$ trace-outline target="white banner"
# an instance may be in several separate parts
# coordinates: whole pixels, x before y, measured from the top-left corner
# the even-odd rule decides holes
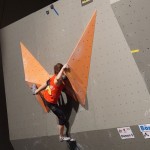
[[[120,135],[121,139],[128,139],[135,138],[130,127],[125,127],[121,128],[117,128],[118,132]]]
[[[150,124],[146,124],[142,125],[139,125],[139,128],[143,135],[145,139],[149,139],[150,137]]]

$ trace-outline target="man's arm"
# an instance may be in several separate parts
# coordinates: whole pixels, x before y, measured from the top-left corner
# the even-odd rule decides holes
[[[39,88],[35,90],[35,94],[37,94],[41,91],[45,89],[47,87],[47,83],[44,83],[44,84],[39,87]]]
[[[62,81],[65,69],[68,69],[70,67],[66,64],[65,64],[57,75],[55,79],[55,83],[58,84],[59,84],[60,81]]]

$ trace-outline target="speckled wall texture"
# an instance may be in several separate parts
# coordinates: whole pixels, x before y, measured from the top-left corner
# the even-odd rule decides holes
[[[95,0],[87,5],[81,7],[81,1],[73,0],[65,0],[54,3],[54,6],[58,13],[58,14],[48,6],[12,24],[6,27],[1,30],[2,56],[3,60],[4,76],[6,95],[10,136],[11,140],[46,136],[57,135],[57,132],[55,116],[51,113],[49,114],[45,113],[35,99],[30,90],[24,82],[24,75],[21,55],[20,42],[22,42],[45,68],[49,73],[53,73],[53,65],[58,62],[65,63],[71,54],[90,18],[95,9],[97,11],[97,15],[93,45],[87,94],[87,99],[88,107],[84,108],[80,107],[77,113],[73,110],[74,115],[71,118],[71,132],[74,133],[113,128],[147,123],[149,119],[149,116],[144,114],[149,110],[150,100],[149,92],[141,75],[124,36],[113,11],[109,0]],[[49,10],[49,14],[45,13]]]

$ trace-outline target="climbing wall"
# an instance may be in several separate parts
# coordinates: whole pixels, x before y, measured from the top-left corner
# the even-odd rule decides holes
[[[66,145],[58,142],[56,123],[56,117],[51,113],[46,113],[36,100],[31,91],[25,83],[25,77],[21,51],[20,42],[22,42],[26,47],[50,75],[53,71],[53,67],[57,62],[65,63],[67,62],[81,37],[94,11],[97,10],[94,35],[93,38],[92,49],[87,88],[85,106],[72,107],[70,119],[70,130],[72,135],[77,139],[78,148],[89,150],[102,148],[106,150],[115,149],[115,150],[137,148],[137,150],[141,148],[138,143],[139,138],[146,146],[145,150],[149,148],[149,143],[145,142],[143,137],[136,125],[148,123],[149,117],[149,111],[150,99],[148,90],[134,59],[129,46],[119,25],[111,6],[114,1],[104,0],[96,0],[86,4],[82,5],[81,1],[73,0],[63,0],[57,2],[38,11],[6,27],[1,30],[2,55],[3,61],[5,88],[7,105],[9,128],[10,138],[16,150],[20,149],[25,150],[35,149],[44,150],[52,149],[66,149]],[[135,134],[135,139],[123,141],[120,137],[116,128],[130,126]]]
[[[24,71],[25,81],[31,90],[35,90],[33,88],[33,83],[36,87],[37,88],[44,84],[46,80],[47,81],[51,76],[50,75],[41,65],[36,59],[23,44],[23,43],[20,42],[21,51],[22,55],[22,59]],[[44,104],[43,99],[42,101],[43,91],[41,91],[40,94],[36,94],[35,96],[39,103],[45,111],[46,112],[48,112],[48,110],[46,106]]]
[[[88,80],[90,67],[90,63],[92,51],[94,34],[95,29],[96,15],[96,11],[94,11],[92,16],[80,39],[76,46],[67,62],[68,65],[70,69],[70,71],[66,74],[70,81],[74,91],[75,91],[77,98],[77,99],[82,106],[85,106],[86,100],[87,88],[88,84]]]
[[[133,56],[137,64],[141,74],[147,86],[149,93],[150,91],[150,73],[149,69],[150,59],[149,61],[150,53],[150,39],[149,37],[150,33],[149,28],[150,24],[149,17],[149,9],[150,1],[148,0],[141,1],[131,0],[121,0],[121,1],[114,3],[112,3],[112,7],[124,35],[129,45],[130,49],[139,49],[139,51],[138,53],[134,53]],[[126,18],[125,20],[123,19]]]

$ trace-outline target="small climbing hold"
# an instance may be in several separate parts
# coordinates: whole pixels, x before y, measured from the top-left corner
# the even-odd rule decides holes
[[[50,8],[54,10],[54,11],[59,17],[59,14],[55,8],[53,4],[49,6],[51,7]]]
[[[47,16],[49,13],[48,9],[46,12]]]

